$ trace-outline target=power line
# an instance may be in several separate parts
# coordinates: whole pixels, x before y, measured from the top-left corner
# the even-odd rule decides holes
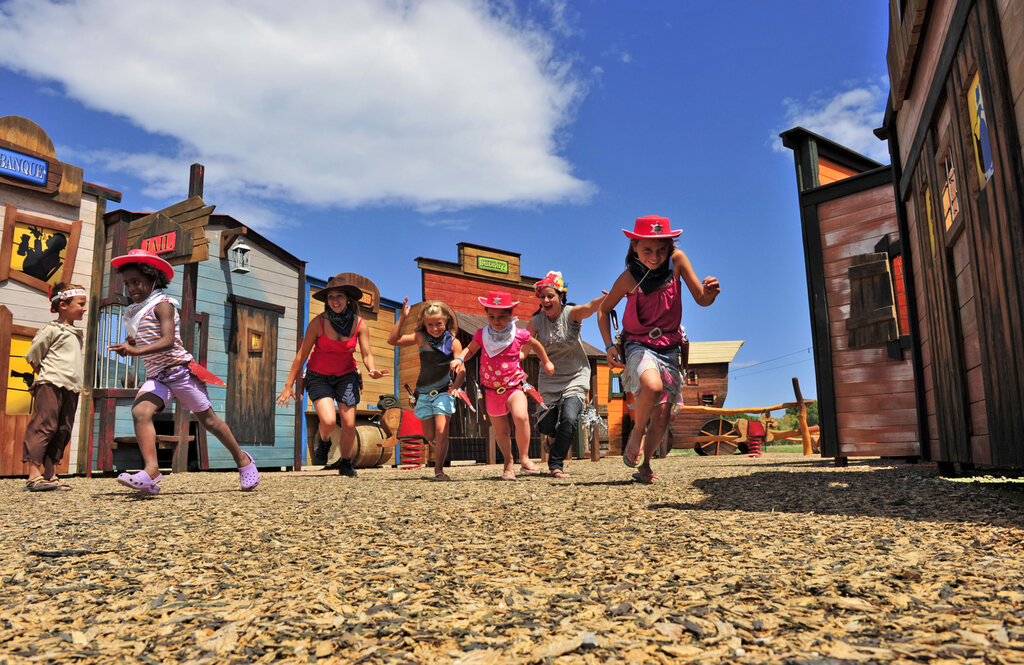
[[[736,370],[738,372],[760,365],[765,364],[800,353],[809,352],[811,351],[811,347],[806,347],[806,348],[785,354],[771,359],[750,364]]]
[[[771,368],[767,368],[746,374],[738,377],[734,374],[730,373],[731,379],[744,378],[766,372],[772,371],[786,367],[800,364],[812,361],[812,357],[807,359],[800,360]]]

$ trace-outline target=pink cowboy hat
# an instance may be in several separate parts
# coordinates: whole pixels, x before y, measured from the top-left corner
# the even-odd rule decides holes
[[[485,308],[506,309],[511,309],[517,306],[520,302],[512,300],[512,296],[510,292],[500,291],[490,291],[486,297],[479,297],[478,300]]]
[[[676,238],[683,232],[680,230],[672,231],[669,219],[665,217],[653,215],[636,218],[634,229],[632,232],[623,229],[624,234],[631,239],[655,239]]]
[[[163,273],[169,280],[173,280],[174,274],[174,269],[166,260],[154,253],[143,249],[130,249],[128,254],[112,258],[112,264],[115,268],[119,268],[125,265],[136,263],[148,265],[157,269]]]

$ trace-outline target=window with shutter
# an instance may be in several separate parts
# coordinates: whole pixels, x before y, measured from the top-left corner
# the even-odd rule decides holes
[[[850,304],[850,315],[846,323],[848,334],[848,347],[854,348],[890,342],[899,339],[896,310],[888,255],[884,251],[852,257],[853,264],[848,270],[851,297]]]

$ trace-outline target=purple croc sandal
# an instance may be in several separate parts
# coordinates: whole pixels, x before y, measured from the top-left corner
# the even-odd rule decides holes
[[[249,464],[243,467],[238,468],[240,475],[241,489],[244,491],[250,491],[256,488],[260,482],[260,475],[253,459],[248,452],[242,451],[248,459]]]
[[[157,478],[151,478],[145,470],[143,470],[134,474],[122,473],[117,476],[117,481],[126,487],[153,495],[157,494],[160,490],[159,483],[162,479],[162,474],[158,474]]]

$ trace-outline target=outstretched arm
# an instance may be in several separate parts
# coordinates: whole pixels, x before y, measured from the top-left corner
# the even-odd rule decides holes
[[[154,311],[160,325],[160,337],[152,343],[140,346],[136,344],[134,339],[129,337],[125,342],[108,346],[108,350],[112,351],[121,356],[138,356],[161,352],[173,348],[175,341],[174,306],[167,301],[163,301],[156,305]]]
[[[375,361],[369,343],[369,327],[365,325],[361,325],[358,334],[358,342],[364,366],[365,366],[370,377],[375,379],[387,376],[391,371],[387,369],[379,370],[375,368]]]
[[[555,370],[555,366],[550,360],[542,344],[537,340],[532,338],[525,343],[524,343],[523,347],[533,351],[538,357],[544,370],[548,375],[552,375]]]
[[[391,331],[387,340],[388,344],[394,346],[408,346],[417,343],[418,340],[415,332],[401,335],[400,331],[403,325],[412,308],[408,304],[408,296],[403,299],[403,305],[398,318]]]
[[[608,293],[608,291],[602,291],[602,295],[595,298],[589,302],[582,305],[573,306],[570,314],[575,321],[579,322],[597,312],[602,302]]]
[[[610,290],[603,298],[598,307],[598,325],[606,351],[606,358],[611,368],[623,368],[624,365],[612,338],[612,334],[610,322],[610,314],[622,298],[628,294],[629,290],[636,287],[636,281],[628,271],[624,271],[617,279]]]
[[[314,329],[314,324],[316,317],[308,325],[303,338],[302,342],[290,368],[289,373],[284,386],[276,401],[279,407],[288,407],[290,399],[294,399],[298,400],[294,392],[294,386],[297,379],[298,375],[312,350],[314,344],[320,333]]]
[[[455,356],[450,365],[451,370],[459,372],[460,367],[464,369],[465,361],[469,360],[480,348],[479,344],[473,339],[467,347],[460,352],[455,354]]]
[[[699,282],[696,274],[686,254],[682,250],[676,249],[673,254],[673,262],[676,274],[685,282],[696,303],[702,306],[706,307],[712,304],[720,293],[720,286],[716,277],[710,276]]]

